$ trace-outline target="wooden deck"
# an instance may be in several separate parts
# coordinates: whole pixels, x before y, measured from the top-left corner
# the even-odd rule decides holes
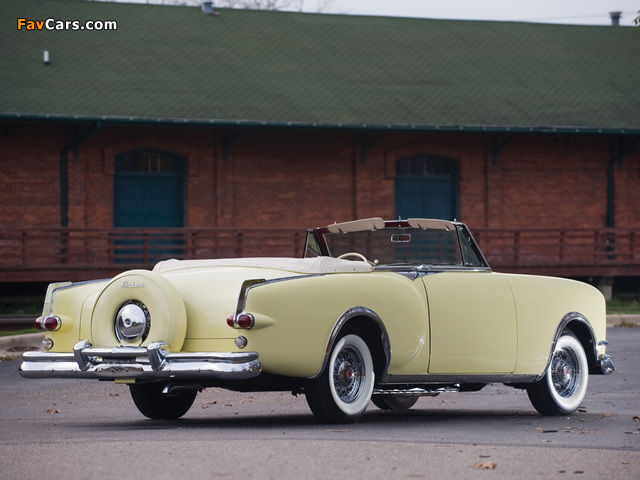
[[[0,282],[45,282],[67,280],[75,281],[111,277],[122,271],[134,268],[151,268],[156,262],[167,258],[190,259],[270,256],[301,257],[306,233],[300,229],[157,229],[142,231],[135,229],[60,229],[0,229]],[[539,229],[520,230],[514,229],[476,229],[473,233],[490,264],[496,271],[553,275],[571,277],[640,276],[640,232],[628,229],[543,230]]]

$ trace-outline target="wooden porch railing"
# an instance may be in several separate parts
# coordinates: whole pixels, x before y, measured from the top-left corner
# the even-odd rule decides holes
[[[94,278],[98,275],[110,276],[131,268],[150,268],[159,261],[171,258],[182,259],[221,258],[266,256],[279,256],[298,257],[302,255],[306,232],[302,229],[235,229],[227,228],[205,229],[125,229],[53,229],[0,229],[0,281],[48,281],[52,278],[77,280]]]
[[[473,232],[476,239],[491,266],[497,270],[528,273],[534,273],[576,277],[581,276],[619,276],[640,275],[640,232],[632,229],[570,229],[566,230],[554,229],[480,229]]]
[[[158,261],[169,258],[187,259],[264,256],[301,256],[305,238],[305,229],[242,229],[236,228],[195,229],[189,228],[177,229],[71,229],[0,229],[0,282],[80,280],[114,275],[128,269],[141,267],[149,268]],[[491,266],[497,271],[546,274],[565,276],[607,276],[640,275],[640,232],[629,229],[550,230],[538,229],[475,229],[473,233]]]

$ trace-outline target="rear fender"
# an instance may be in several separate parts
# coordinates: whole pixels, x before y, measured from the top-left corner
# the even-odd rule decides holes
[[[391,356],[391,349],[387,331],[380,317],[375,312],[365,307],[357,306],[347,310],[339,317],[332,330],[327,343],[324,357],[321,369],[312,378],[318,377],[327,365],[333,346],[339,338],[340,333],[347,329],[352,328],[357,330],[359,334],[363,336],[372,351],[377,378],[381,378],[387,373],[387,369]],[[375,324],[376,328],[371,328],[371,323]]]

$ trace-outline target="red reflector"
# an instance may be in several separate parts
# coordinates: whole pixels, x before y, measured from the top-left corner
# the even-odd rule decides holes
[[[231,315],[227,318],[227,324],[233,328],[240,329],[249,329],[253,327],[255,322],[253,315],[244,312],[239,314]]]
[[[242,313],[236,316],[236,324],[237,324],[239,328],[248,329],[252,328],[254,324],[254,319],[252,315],[244,313]]]
[[[50,315],[45,318],[39,317],[36,320],[36,326],[39,330],[48,331],[55,331],[59,329],[61,325],[61,320],[58,316]]]

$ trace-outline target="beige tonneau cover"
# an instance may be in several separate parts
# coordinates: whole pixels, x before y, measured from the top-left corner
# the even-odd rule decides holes
[[[293,258],[275,257],[253,258],[215,259],[193,260],[177,260],[173,259],[160,262],[154,267],[153,271],[160,274],[184,269],[215,267],[248,267],[281,270],[303,274],[345,273],[358,272],[369,272],[373,271],[373,266],[367,262],[346,260],[323,256],[311,258]]]

